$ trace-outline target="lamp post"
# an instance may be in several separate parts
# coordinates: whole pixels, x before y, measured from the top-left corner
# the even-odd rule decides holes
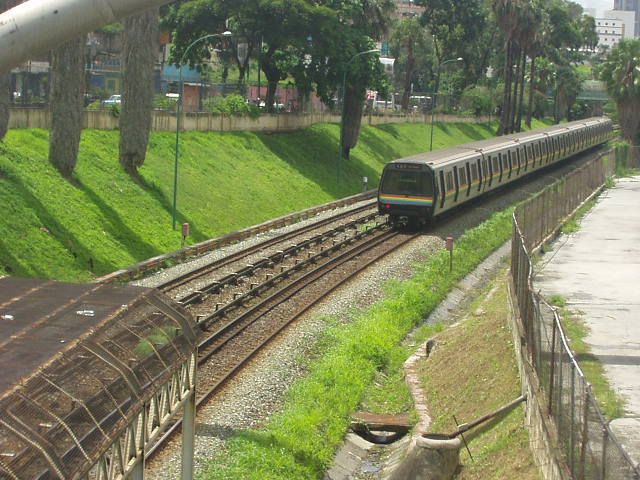
[[[177,105],[176,130],[175,155],[174,168],[173,202],[172,221],[173,230],[177,229],[176,228],[177,187],[178,179],[179,145],[179,138],[181,127],[183,104],[184,89],[182,73],[182,66],[187,55],[191,48],[196,44],[204,40],[217,37],[222,38],[233,36],[230,31],[226,31],[220,34],[207,34],[195,40],[190,44],[188,46],[181,57],[178,65],[179,75],[179,93]]]
[[[430,146],[429,151],[432,151],[433,144],[434,122],[434,118],[437,98],[439,86],[440,76],[440,70],[442,66],[448,63],[453,62],[458,62],[463,61],[463,57],[459,57],[454,59],[450,59],[438,64],[435,90],[433,98],[432,106],[431,123],[430,142]]]
[[[344,122],[346,99],[346,79],[349,66],[354,59],[365,54],[375,53],[379,53],[378,48],[365,51],[359,52],[352,56],[345,64],[343,73],[342,90],[342,105],[341,114],[340,137],[340,148],[337,169],[337,184],[339,184],[340,178],[340,170],[343,159],[344,141]]]

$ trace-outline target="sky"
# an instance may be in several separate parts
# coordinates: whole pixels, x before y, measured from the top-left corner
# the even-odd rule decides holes
[[[582,8],[595,8],[598,15],[601,15],[603,11],[608,10],[612,10],[614,2],[613,0],[574,0],[578,3],[584,7]]]

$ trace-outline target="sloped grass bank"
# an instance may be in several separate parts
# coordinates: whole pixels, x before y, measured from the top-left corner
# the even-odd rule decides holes
[[[148,155],[137,179],[124,173],[118,162],[118,132],[89,130],[83,132],[78,163],[72,182],[64,180],[48,162],[48,132],[43,130],[12,130],[0,145],[0,274],[74,281],[86,281],[153,256],[180,248],[180,232],[171,229],[175,149],[175,136],[170,133],[153,132]],[[390,160],[428,150],[429,125],[403,124],[363,127],[359,143],[341,169],[339,183],[337,178],[339,131],[337,124],[320,124],[300,132],[280,134],[186,132],[182,136],[179,164],[177,214],[178,223],[190,222],[192,234],[188,242],[193,243],[234,231],[278,216],[359,192],[362,188],[362,177],[368,177],[370,189],[377,185],[382,167]],[[492,127],[483,125],[439,124],[434,136],[435,147],[441,148],[493,136]]]
[[[349,422],[349,414],[357,409],[363,395],[378,371],[385,369],[396,356],[401,340],[442,301],[455,284],[478,265],[487,256],[511,236],[511,208],[492,217],[460,238],[456,246],[456,261],[450,273],[448,252],[443,250],[422,267],[411,280],[402,283],[386,299],[359,315],[351,324],[331,329],[323,343],[325,350],[311,366],[308,376],[294,385],[289,392],[282,411],[273,418],[264,429],[244,431],[229,441],[224,452],[219,453],[201,478],[209,480],[220,479],[307,479],[320,478],[332,461],[335,450],[341,443]]]
[[[509,306],[507,285],[508,273],[504,268],[500,275],[489,284],[470,307],[463,320],[436,337],[436,346],[429,358],[420,364],[419,369],[433,422],[431,430],[440,433],[450,433],[456,430],[455,417],[459,423],[467,423],[497,409],[520,396],[521,389],[519,376],[509,324]],[[520,405],[514,409],[471,430],[465,436],[473,461],[464,449],[460,456],[462,467],[460,478],[471,480],[536,479],[542,478],[529,449],[529,436],[524,424],[524,408]]]

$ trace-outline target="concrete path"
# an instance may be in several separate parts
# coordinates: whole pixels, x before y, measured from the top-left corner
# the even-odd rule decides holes
[[[579,232],[559,239],[554,243],[553,251],[546,254],[537,268],[541,270],[535,280],[535,286],[547,298],[554,294],[560,295],[567,300],[568,306],[571,310],[583,312],[581,316],[591,331],[586,339],[592,351],[604,365],[606,374],[612,386],[625,400],[625,418],[611,422],[612,429],[636,464],[640,461],[640,176],[620,180],[615,188],[605,191],[593,209],[583,220]]]

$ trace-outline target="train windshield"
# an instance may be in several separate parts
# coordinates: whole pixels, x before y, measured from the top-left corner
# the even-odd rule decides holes
[[[433,186],[432,176],[430,171],[415,171],[388,169],[384,173],[382,180],[381,193],[401,195],[433,196]]]

